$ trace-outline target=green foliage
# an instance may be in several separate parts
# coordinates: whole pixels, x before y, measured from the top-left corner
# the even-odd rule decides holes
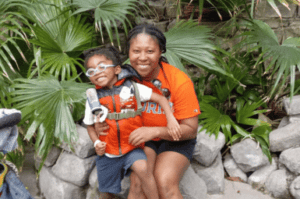
[[[295,81],[295,75],[296,69],[300,70],[300,56],[299,58],[300,49],[299,51],[300,39],[298,38],[288,38],[280,45],[276,36],[273,30],[265,23],[261,21],[258,20],[246,21],[244,25],[249,29],[242,34],[238,36],[244,38],[235,48],[240,48],[243,46],[249,47],[247,53],[255,53],[258,48],[260,53],[255,65],[256,66],[267,61],[267,60],[271,60],[269,64],[262,75],[268,74],[270,80],[268,82],[272,89],[268,94],[271,98],[274,97],[275,91],[280,91],[284,85],[290,75],[290,95],[293,96],[294,95]]]
[[[17,168],[20,172],[22,169],[23,163],[25,159],[25,154],[24,152],[25,148],[24,143],[22,139],[22,135],[21,137],[19,133],[19,135],[17,140],[18,144],[18,148],[13,151],[10,152],[5,155],[5,159],[13,163]]]
[[[18,68],[18,64],[14,54],[12,52],[13,48],[17,50],[24,60],[26,60],[21,49],[15,40],[18,39],[22,39],[28,42],[27,36],[25,32],[27,31],[24,25],[29,25],[28,20],[22,16],[20,12],[15,8],[29,7],[29,3],[24,0],[7,0],[0,2],[0,42],[0,72],[4,72],[6,74],[10,72],[10,70],[15,71],[12,62],[14,62]],[[22,24],[23,22],[23,26],[22,28]]]
[[[9,85],[7,81],[7,78],[4,76],[0,76],[0,83],[1,87],[0,94],[0,108],[10,108],[11,106],[11,100],[12,100],[9,94],[9,89],[10,91]]]
[[[209,72],[206,78],[200,77],[199,86],[196,82],[196,90],[200,103],[200,107],[202,112],[199,116],[200,123],[207,133],[217,135],[221,130],[224,134],[227,142],[234,143],[240,139],[253,138],[261,144],[264,154],[268,156],[269,159],[271,159],[270,153],[268,149],[269,145],[268,136],[271,131],[270,123],[258,119],[258,115],[267,112],[267,110],[262,108],[267,106],[264,101],[264,94],[261,89],[263,85],[259,83],[266,81],[262,77],[262,73],[257,72],[252,66],[256,63],[252,58],[252,54],[238,53],[236,51],[230,52],[221,51],[216,53],[217,60],[219,65],[223,67],[230,76],[218,75],[214,75],[214,78],[210,80],[210,74]],[[209,95],[204,94],[208,91],[203,90],[199,90],[199,87],[203,87],[211,90]],[[230,78],[231,76],[235,78]]]
[[[107,33],[113,46],[113,40],[114,38],[112,29],[114,28],[118,45],[120,46],[119,33],[118,28],[117,21],[121,23],[124,30],[127,34],[127,25],[131,26],[131,24],[127,17],[127,15],[135,16],[134,15],[133,11],[137,11],[136,10],[138,4],[137,0],[121,0],[123,1],[115,0],[91,0],[85,1],[79,0],[75,0],[71,3],[74,7],[79,8],[72,14],[76,14],[88,11],[93,11],[94,16],[95,20],[94,23],[96,31],[99,31],[102,39],[102,43],[104,43],[104,39],[103,26],[105,27]]]
[[[210,40],[212,36],[209,29],[203,26],[199,26],[196,22],[190,21],[192,20],[186,21],[183,20],[179,22],[165,34],[167,41],[167,50],[165,55],[169,62],[173,65],[184,71],[186,71],[182,63],[182,60],[200,67],[223,74],[227,75],[226,71],[225,71],[216,64],[212,52],[215,49],[211,40]],[[181,35],[185,35],[184,37]]]
[[[72,116],[71,107],[78,106],[84,106],[86,89],[90,87],[88,84],[74,82],[74,79],[63,81],[58,81],[54,76],[42,76],[38,79],[16,79],[14,86],[15,90],[13,93],[13,102],[16,108],[22,111],[22,122],[29,122],[25,138],[30,141],[37,131],[35,146],[36,150],[41,157],[45,160],[46,157],[53,144],[59,142],[65,142],[69,144],[77,140],[78,137],[74,120]]]
[[[180,0],[182,1],[178,1],[178,7],[180,7],[182,3],[183,4],[191,4],[198,6],[200,18],[203,12],[204,5],[208,6],[207,7],[215,9],[221,21],[223,19],[222,15],[222,11],[228,12],[228,13],[232,18],[235,14],[236,15],[242,11],[248,12],[249,16],[249,18],[253,19],[255,9],[257,5],[263,1],[251,0],[252,1],[244,0],[226,0],[228,1],[220,0]],[[278,6],[279,3],[286,7],[289,11],[290,10],[289,3],[299,5],[299,1],[297,0],[266,0],[268,3],[274,10],[281,19],[283,17],[282,16]],[[179,8],[176,15],[180,15],[180,9]]]
[[[85,70],[82,64],[82,59],[79,57],[83,51],[89,47],[92,41],[93,32],[93,28],[91,24],[87,22],[87,20],[79,15],[75,17],[65,3],[61,0],[46,1],[54,4],[43,4],[38,2],[32,5],[33,11],[27,13],[27,16],[36,24],[33,28],[34,32],[34,37],[30,40],[31,44],[34,44],[35,52],[35,58],[31,64],[31,65],[36,64],[36,67],[31,71],[28,77],[32,78],[36,74],[40,75],[45,73],[47,71],[51,74],[64,80],[77,77],[79,68],[83,71]]]

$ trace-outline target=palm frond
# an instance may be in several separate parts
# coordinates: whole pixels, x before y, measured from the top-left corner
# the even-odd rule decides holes
[[[267,156],[271,164],[272,160],[271,153],[270,154],[269,145],[269,135],[272,130],[270,126],[264,125],[258,127],[254,129],[253,129],[252,133],[254,138],[260,143],[263,153]]]
[[[0,108],[11,108],[12,100],[10,94],[10,89],[9,87],[10,85],[8,81],[7,77],[6,77],[2,75],[0,75],[0,83],[1,87],[0,94]]]
[[[13,102],[16,103],[15,107],[22,111],[22,121],[29,120],[29,127],[26,134],[25,139],[30,140],[37,132],[36,148],[38,149],[41,156],[46,157],[47,154],[52,145],[54,140],[57,139],[62,142],[63,141],[69,144],[77,139],[77,135],[75,125],[70,108],[74,103],[78,103],[84,106],[85,94],[86,89],[90,87],[88,84],[81,83],[77,83],[73,80],[63,81],[59,82],[54,76],[43,76],[39,79],[16,79],[13,87],[15,88]]]
[[[25,17],[24,18],[18,10],[20,8],[27,8],[31,5],[27,1],[23,0],[9,0],[5,1],[0,1],[0,30],[1,28],[0,37],[1,37],[0,42],[0,71],[7,73],[7,69],[5,69],[5,65],[7,65],[14,71],[16,70],[11,62],[12,60],[17,67],[18,64],[14,54],[12,52],[12,48],[14,48],[18,51],[22,58],[26,61],[26,59],[21,49],[18,45],[15,40],[18,39],[22,39],[26,42],[28,42],[27,37],[25,33],[30,25]],[[21,23],[24,24],[22,27]]]
[[[111,1],[103,0],[87,0],[89,1],[74,0],[72,5],[78,9],[73,13],[74,15],[80,13],[93,10],[94,14],[95,22],[94,21],[96,31],[99,31],[104,44],[104,33],[103,29],[105,28],[108,35],[112,44],[113,44],[113,28],[118,38],[118,30],[116,21],[120,22],[124,29],[125,33],[127,33],[127,25],[132,26],[126,15],[130,15],[134,16],[133,11],[137,11],[138,0],[121,0],[123,1],[115,0],[109,0]],[[120,42],[118,39],[118,46],[120,46]]]
[[[67,4],[60,0],[54,0],[50,1],[57,4],[55,5],[49,4],[39,4],[35,5],[35,11],[29,15],[37,24],[34,28],[36,38],[29,41],[41,49],[41,57],[42,63],[35,63],[39,65],[37,69],[32,71],[30,78],[39,71],[43,74],[47,71],[51,74],[64,80],[67,79],[74,78],[78,75],[77,66],[79,66],[84,72],[84,68],[79,57],[83,50],[89,47],[93,37],[93,27],[83,18],[79,15],[76,17],[71,15],[71,14],[66,7]],[[38,62],[38,59],[34,60]]]
[[[265,73],[271,72],[271,75],[276,74],[275,81],[272,87],[272,89],[269,95],[273,95],[276,89],[280,89],[283,85],[283,80],[287,79],[290,74],[295,74],[295,70],[298,68],[299,71],[300,67],[300,56],[299,58],[300,49],[298,48],[299,44],[299,38],[289,38],[280,45],[276,36],[274,32],[268,25],[261,21],[257,20],[253,20],[253,22],[247,22],[247,27],[250,30],[245,32],[240,36],[247,36],[237,47],[241,45],[253,46],[253,45],[257,46],[262,49],[262,53],[257,61],[257,64],[263,60],[270,59],[272,60],[270,64],[266,69]],[[293,76],[290,81],[291,86],[291,90],[290,92],[292,97],[294,90],[292,90],[294,87],[294,81]],[[250,48],[249,52],[256,50],[256,48],[252,48],[252,51]],[[280,87],[278,88],[280,82],[282,82]]]
[[[216,135],[216,138],[221,129],[224,134],[226,139],[226,143],[228,141],[233,142],[231,131],[233,127],[237,132],[239,134],[243,136],[244,137],[250,137],[249,133],[234,123],[231,118],[227,115],[222,113],[217,109],[211,105],[207,103],[203,102],[200,102],[200,105],[202,113],[199,115],[200,123],[198,123],[204,126],[202,128],[207,130],[207,133],[214,134]]]
[[[270,124],[258,119],[253,118],[251,117],[257,115],[260,113],[264,113],[268,111],[269,110],[256,110],[264,103],[262,100],[257,102],[253,102],[249,100],[245,101],[244,99],[238,98],[236,101],[237,110],[236,115],[236,119],[238,123],[248,125],[254,126],[259,125],[257,126],[265,125],[270,126]]]
[[[199,26],[196,22],[190,21],[186,21],[182,20],[167,32],[165,34],[167,41],[166,51],[165,55],[171,64],[175,66],[184,71],[185,71],[184,67],[181,62],[182,59],[188,62],[197,66],[205,68],[207,70],[214,71],[226,75],[231,76],[226,71],[217,65],[216,65],[212,51],[215,50],[214,46],[212,43],[210,30],[204,26]]]

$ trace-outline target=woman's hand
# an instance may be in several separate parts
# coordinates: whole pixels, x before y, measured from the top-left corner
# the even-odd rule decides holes
[[[99,136],[104,136],[108,134],[107,132],[103,132],[108,129],[109,129],[109,125],[105,122],[99,123],[101,122],[96,122],[94,125],[96,133],[96,134],[99,138]]]
[[[129,137],[129,143],[135,146],[137,146],[143,143],[151,140],[157,137],[157,132],[155,127],[140,127],[132,132]]]

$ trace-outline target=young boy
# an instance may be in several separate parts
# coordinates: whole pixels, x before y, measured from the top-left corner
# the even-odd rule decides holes
[[[109,110],[105,122],[109,125],[108,134],[105,136],[97,136],[94,125],[95,121],[99,117],[103,119],[106,115],[93,115],[91,108],[91,102],[87,101],[84,120],[90,137],[94,144],[96,152],[99,155],[96,162],[99,186],[99,191],[105,193],[109,196],[114,193],[119,193],[121,190],[121,181],[125,175],[129,175],[131,169],[135,172],[142,182],[142,188],[147,198],[159,198],[154,176],[147,168],[146,156],[142,150],[143,146],[136,147],[128,143],[129,136],[132,131],[142,126],[141,111],[140,101],[146,101],[151,100],[160,104],[166,114],[168,124],[169,132],[176,141],[180,136],[180,128],[178,123],[173,115],[167,99],[163,96],[152,92],[152,89],[131,80],[139,77],[136,71],[128,65],[121,66],[121,60],[118,51],[113,47],[107,48],[99,48],[91,50],[86,53],[85,64],[87,70],[86,74],[95,86],[98,98],[104,110]]]

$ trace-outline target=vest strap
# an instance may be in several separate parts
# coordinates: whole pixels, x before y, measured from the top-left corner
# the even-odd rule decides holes
[[[124,113],[108,113],[107,118],[108,119],[113,120],[119,120],[129,118],[136,117],[134,116],[141,115],[142,113],[142,107],[140,98],[139,91],[135,82],[133,81],[131,81],[132,85],[134,86],[134,90],[137,103],[137,110],[135,111],[128,111]]]

